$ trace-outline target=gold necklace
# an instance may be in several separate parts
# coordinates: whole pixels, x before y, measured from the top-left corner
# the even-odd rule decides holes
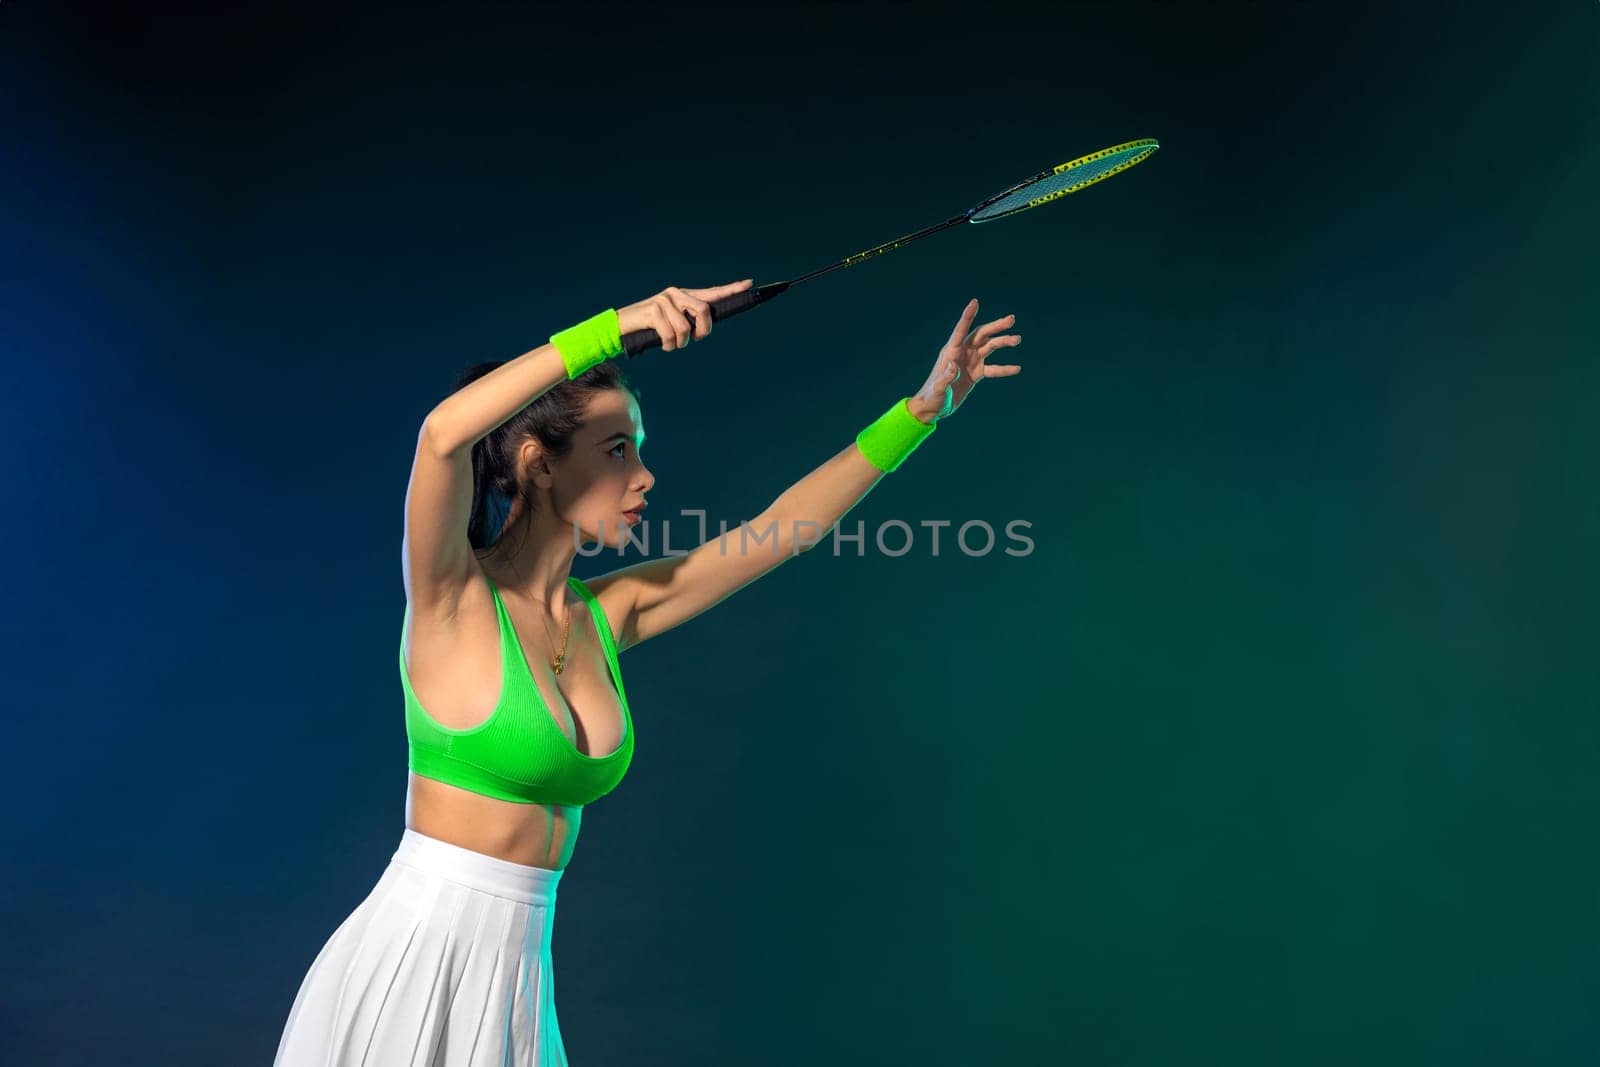
[[[564,668],[571,620],[571,613],[569,608],[568,618],[565,623],[560,647],[551,662],[552,669],[555,674],[560,674]],[[548,608],[548,603],[530,595],[528,599],[533,599]],[[541,613],[541,622],[548,636],[549,630],[544,621],[544,617]]]
[[[560,649],[556,653],[551,662],[552,669],[555,674],[560,674],[564,668],[571,621],[571,609],[564,625]],[[541,623],[549,635],[549,629],[541,612]],[[529,599],[534,599],[548,608],[548,604],[530,596]]]
[[[554,673],[559,675],[564,667],[568,635],[570,631],[571,613],[569,609],[568,617],[565,624],[560,649],[552,661],[552,668]]]

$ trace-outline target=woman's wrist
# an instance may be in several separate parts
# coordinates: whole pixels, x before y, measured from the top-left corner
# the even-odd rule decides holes
[[[887,473],[895,470],[935,429],[934,423],[925,422],[914,415],[909,406],[913,398],[907,397],[895,402],[884,414],[859,432],[856,438],[857,447],[870,463]]]
[[[551,336],[550,341],[561,354],[569,380],[577,377],[588,369],[610,357],[621,354],[623,350],[621,339],[618,312],[614,309],[607,309],[594,316]]]
[[[931,425],[935,424],[940,416],[940,409],[912,395],[906,399],[906,405],[911,414],[923,423]]]

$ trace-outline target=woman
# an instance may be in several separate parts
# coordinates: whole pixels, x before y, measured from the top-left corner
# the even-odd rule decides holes
[[[618,311],[609,309],[514,360],[471,367],[422,425],[406,502],[403,565],[407,600],[399,658],[411,760],[406,825],[399,847],[376,885],[322,947],[300,986],[278,1048],[276,1067],[566,1065],[555,1008],[550,948],[557,885],[574,849],[583,808],[615,787],[631,762],[635,734],[616,655],[696,616],[820,538],[960,404],[981,378],[1014,375],[1020,367],[986,365],[990,352],[1021,337],[999,334],[1012,315],[969,330],[979,303],[970,301],[923,385],[858,434],[855,441],[784,492],[757,518],[685,554],[640,562],[584,583],[569,573],[580,543],[622,544],[624,524],[639,523],[654,477],[639,457],[645,434],[636,395],[615,363],[622,333],[652,327],[668,353],[711,334],[709,303],[750,287],[748,280],[710,289],[669,289]]]

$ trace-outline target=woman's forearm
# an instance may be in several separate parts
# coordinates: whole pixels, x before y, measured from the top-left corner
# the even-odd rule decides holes
[[[853,440],[849,445],[783,492],[768,509],[767,516],[778,523],[779,545],[787,547],[791,539],[799,539],[798,549],[802,551],[823,538],[877,483],[886,473],[870,461]],[[932,423],[935,417],[920,410],[913,398],[908,405],[921,421]]]
[[[448,452],[471,447],[542,394],[568,378],[568,371],[560,351],[552,343],[546,343],[498,367],[447,397],[428,415],[425,425],[439,451]]]

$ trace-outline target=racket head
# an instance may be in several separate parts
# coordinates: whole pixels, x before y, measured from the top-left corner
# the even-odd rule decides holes
[[[989,198],[968,211],[968,221],[975,223],[1005,218],[1055,200],[1104,180],[1141,162],[1160,146],[1155,139],[1146,138],[1118,144],[1067,162],[1033,176]]]

